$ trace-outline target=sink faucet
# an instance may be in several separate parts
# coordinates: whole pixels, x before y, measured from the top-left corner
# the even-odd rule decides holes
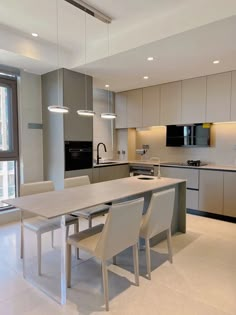
[[[99,156],[99,149],[100,145],[103,145],[104,147],[104,151],[107,152],[106,145],[104,143],[100,142],[99,144],[98,142],[97,149],[97,164],[99,164],[99,160],[102,158]]]

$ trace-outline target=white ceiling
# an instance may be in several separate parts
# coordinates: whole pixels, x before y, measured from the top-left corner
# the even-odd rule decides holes
[[[109,81],[112,90],[117,91],[207,74],[229,70],[236,68],[235,61],[235,47],[233,33],[236,28],[235,16],[236,12],[236,0],[230,0],[120,0],[86,0],[86,2],[114,19],[109,27],[110,39],[110,58],[107,58],[108,52],[108,30],[107,25],[87,15],[86,52],[87,72],[94,76],[95,87],[103,87],[105,83]],[[59,14],[59,63],[57,57],[56,14],[56,0],[10,0],[0,0],[0,64],[21,68],[33,73],[42,74],[61,66],[83,72],[85,60],[85,13],[79,10],[63,0],[58,0]],[[158,59],[154,62],[148,64],[144,59],[149,55],[154,55]],[[222,62],[216,66],[212,66],[211,60],[219,57]],[[40,36],[35,39],[30,34],[36,31]],[[151,78],[144,82],[142,78],[146,73]]]

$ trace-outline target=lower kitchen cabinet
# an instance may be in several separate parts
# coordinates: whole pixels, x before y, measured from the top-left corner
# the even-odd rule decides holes
[[[199,210],[211,213],[219,214],[223,214],[224,200],[223,192],[224,190],[223,185],[224,187],[223,178],[224,172],[222,171],[218,171],[200,170],[199,183]]]
[[[223,214],[226,216],[236,217],[236,193],[235,189],[236,185],[236,172],[224,172],[224,203]]]
[[[170,167],[161,166],[161,175],[164,177],[168,177],[182,179],[186,179],[187,181],[187,188],[198,189],[199,187],[199,170],[190,168]]]
[[[67,171],[65,173],[65,178],[75,177],[80,176],[88,175],[91,183],[93,182],[93,169],[81,169],[83,170],[79,170]]]
[[[189,209],[199,210],[198,204],[199,190],[198,192],[199,186],[199,170],[195,169],[188,168],[172,167],[168,167],[162,166],[161,169],[161,176],[166,177],[182,179],[186,179],[187,181],[186,188],[187,186],[186,197],[186,207]]]
[[[94,182],[99,182],[112,180],[127,177],[129,177],[129,165],[127,164],[123,165],[114,165],[110,166],[98,167],[93,169],[94,175]]]

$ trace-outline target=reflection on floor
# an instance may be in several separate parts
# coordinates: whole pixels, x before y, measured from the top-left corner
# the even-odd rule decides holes
[[[99,262],[81,252],[82,260],[73,264],[72,275],[72,289],[68,290],[68,304],[62,307],[26,282],[22,276],[22,263],[19,257],[19,224],[13,224],[0,227],[0,315],[58,315],[62,314],[79,315],[99,314],[132,315],[236,315],[236,226],[233,224],[195,216],[187,215],[187,234],[181,234],[173,236],[174,262],[172,266],[168,261],[166,243],[164,242],[152,249],[152,281],[147,280],[145,276],[145,261],[144,252],[140,252],[140,287],[136,287],[133,283],[132,257],[130,251],[126,251],[117,257],[117,266],[110,264],[109,269],[110,307],[111,311],[107,314],[104,310],[102,290],[101,271]],[[47,251],[50,246],[50,233],[43,238],[43,250]],[[54,265],[53,260],[58,258],[55,249],[55,255],[48,255],[48,259],[44,260],[44,265]],[[81,229],[87,227],[87,222],[81,221]],[[56,236],[58,246],[60,239],[59,231]],[[99,224],[104,217],[96,219]]]

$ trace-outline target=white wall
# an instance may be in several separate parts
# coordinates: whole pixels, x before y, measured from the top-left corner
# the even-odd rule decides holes
[[[20,155],[20,174],[21,172],[20,181],[25,183],[43,180],[43,146],[42,129],[28,129],[28,123],[37,123],[42,124],[42,111],[41,88],[41,76],[21,71],[18,81],[18,97],[19,133]]]
[[[162,161],[173,161],[184,162],[190,159],[199,159],[205,162],[214,164],[227,165],[231,165],[236,166],[236,123],[226,123],[222,124],[216,124],[212,125],[211,130],[211,146],[203,148],[183,148],[179,147],[175,148],[170,147],[166,147],[165,143],[166,139],[165,135],[166,131],[166,127],[154,127],[149,130],[145,131],[137,131],[136,134],[137,148],[141,148],[143,144],[149,144],[150,148],[145,158],[149,159],[151,157],[157,156],[161,158]]]
[[[114,121],[112,120],[103,119],[100,117],[101,113],[108,112],[114,112],[114,96],[112,92],[110,92],[109,103],[109,109],[108,106],[108,91],[100,89],[93,89],[93,109],[96,113],[93,119],[93,156],[95,160],[97,152],[96,150],[98,142],[103,142],[106,146],[108,152],[104,152],[103,147],[101,147],[100,154],[101,157],[107,159],[112,159],[114,155],[113,148],[115,147],[114,140],[115,140],[114,133],[115,132],[114,127]]]

